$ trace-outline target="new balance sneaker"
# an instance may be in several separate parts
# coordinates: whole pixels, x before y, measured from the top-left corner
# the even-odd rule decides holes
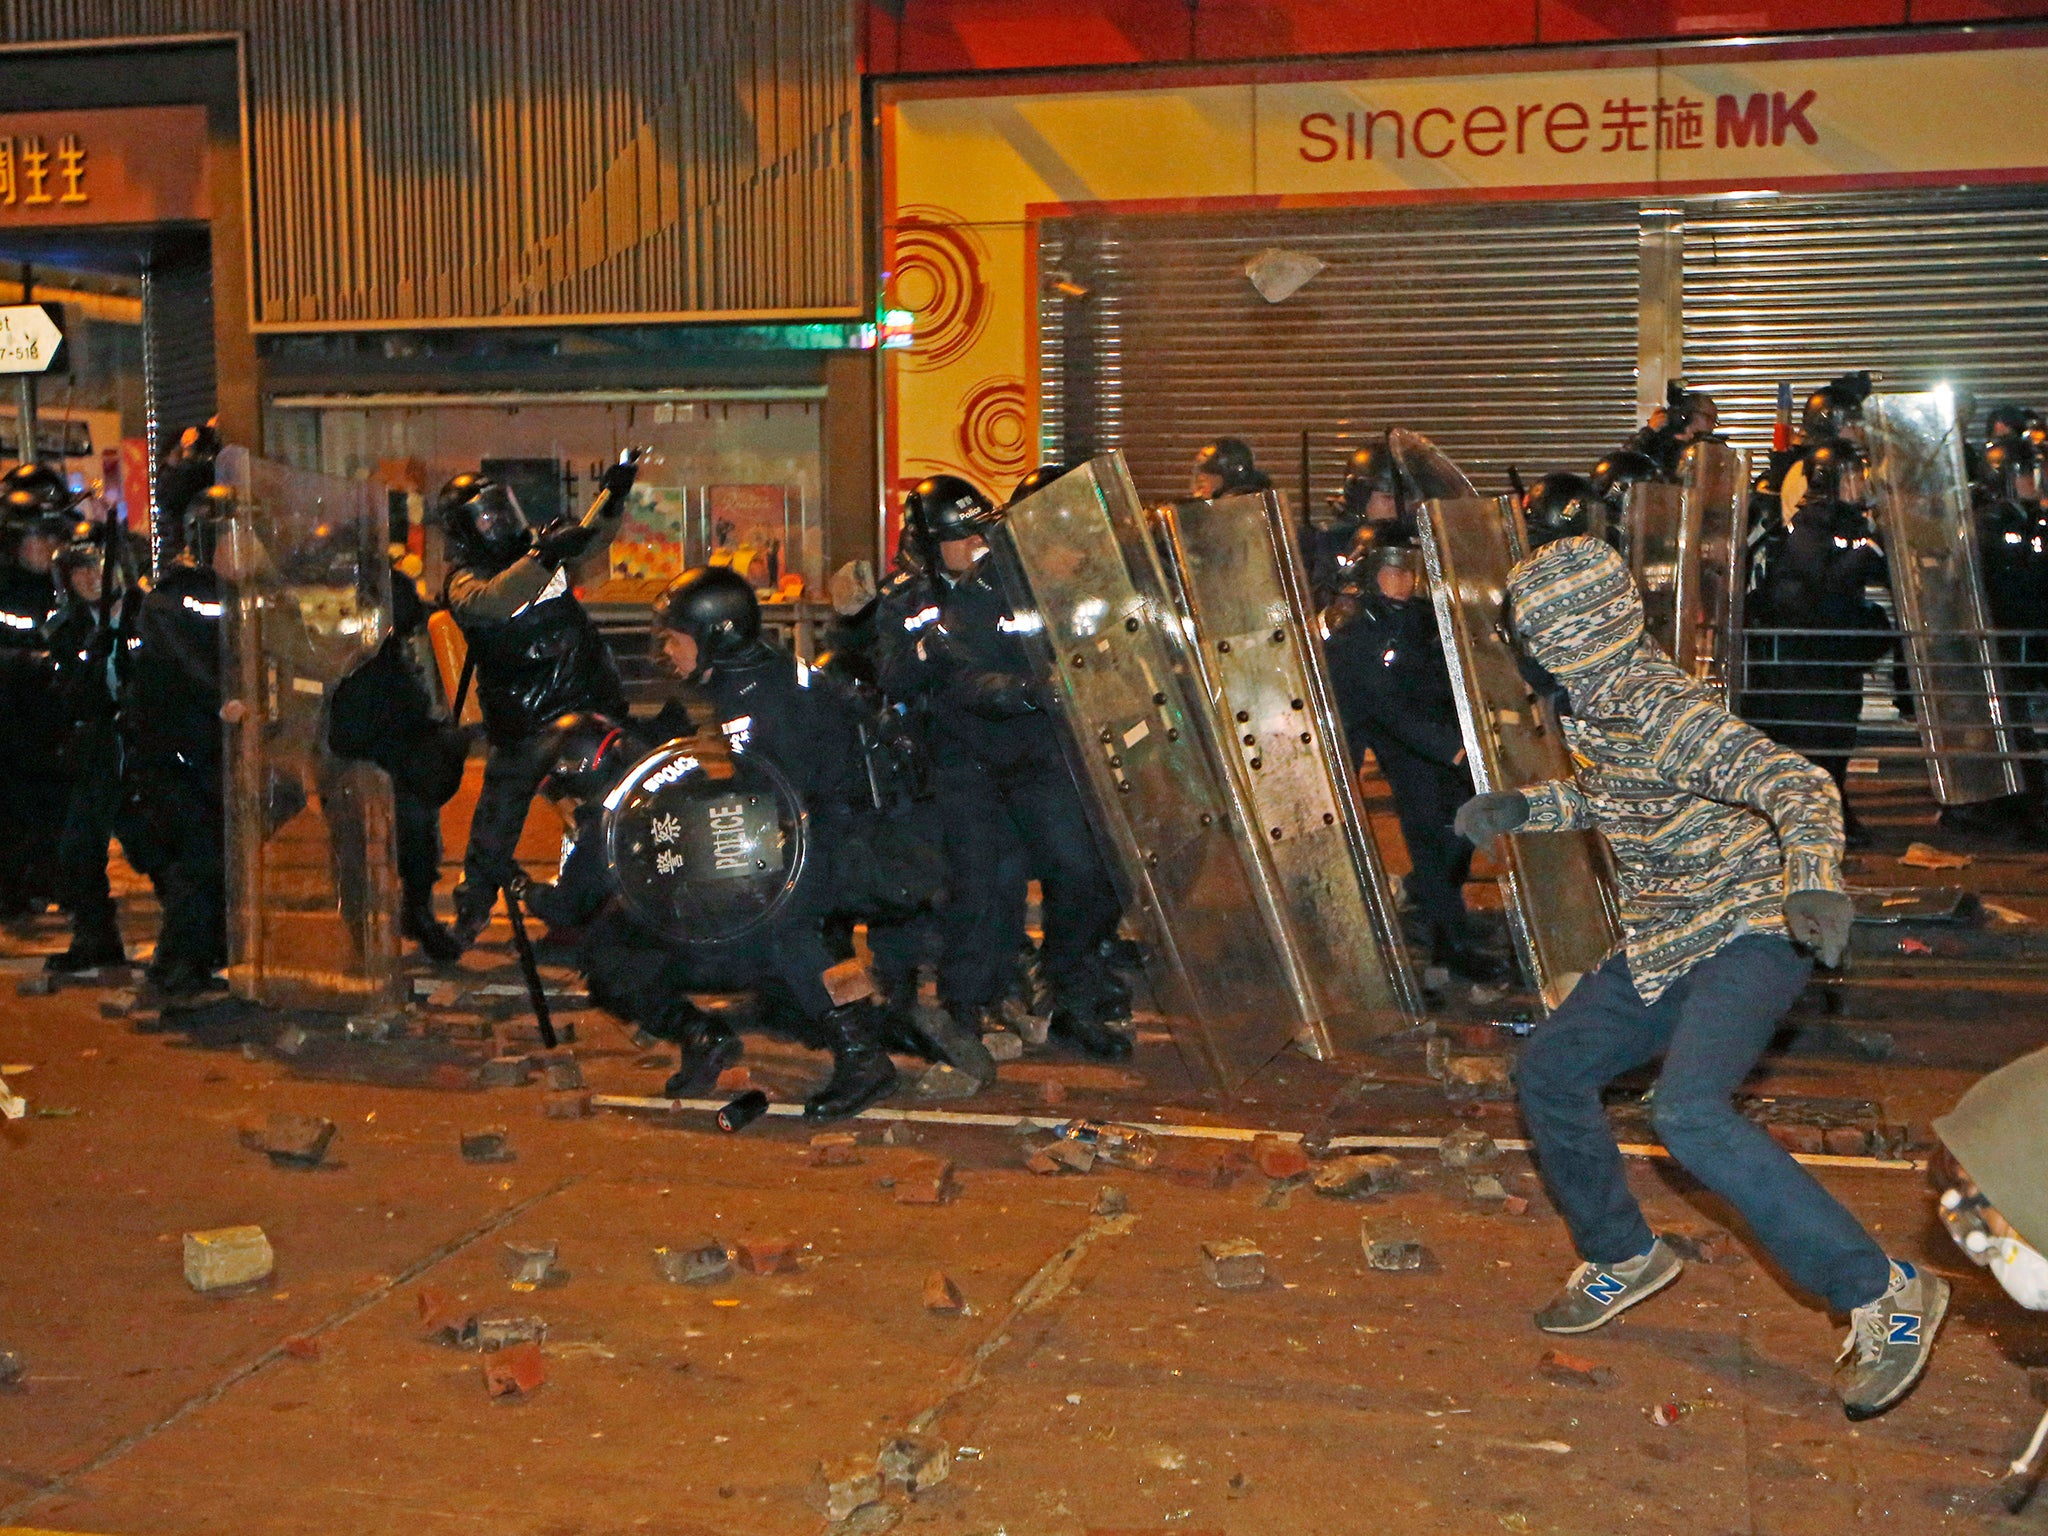
[[[1597,1329],[1677,1279],[1684,1264],[1660,1236],[1646,1254],[1618,1265],[1580,1264],[1557,1297],[1534,1315],[1537,1327],[1554,1334],[1579,1334]]]
[[[1890,1287],[1880,1297],[1851,1311],[1851,1328],[1838,1361],[1836,1391],[1851,1421],[1864,1421],[1888,1411],[1912,1391],[1929,1363],[1935,1337],[1944,1319],[1952,1287],[1946,1281],[1903,1260],[1892,1260]]]

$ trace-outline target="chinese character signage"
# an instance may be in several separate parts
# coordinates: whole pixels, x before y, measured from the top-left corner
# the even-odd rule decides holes
[[[205,178],[207,141],[205,110],[200,107],[160,107],[97,111],[0,114],[0,228],[204,221],[209,212]]]

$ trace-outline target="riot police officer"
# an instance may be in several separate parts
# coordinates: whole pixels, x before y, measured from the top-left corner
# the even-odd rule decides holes
[[[1610,533],[1611,508],[1588,477],[1567,471],[1555,471],[1542,476],[1525,495],[1522,506],[1525,528],[1531,552],[1564,537],[1587,536],[1607,540]]]
[[[0,919],[39,911],[56,893],[57,846],[66,793],[61,754],[64,733],[63,713],[54,688],[45,626],[57,599],[52,560],[68,537],[75,497],[54,469],[27,463],[0,477],[0,538],[13,547],[0,552],[0,705],[9,724],[6,760],[0,767]]]
[[[1869,839],[1846,794],[1847,761],[1856,741],[1865,670],[1893,648],[1886,616],[1865,598],[1865,587],[1888,582],[1887,557],[1874,539],[1865,504],[1865,464],[1859,447],[1844,438],[1810,444],[1803,458],[1805,492],[1779,557],[1774,560],[1757,598],[1767,627],[1791,632],[1778,637],[1770,660],[1753,666],[1747,717],[1773,739],[1802,753],[1832,776],[1842,793],[1845,832],[1852,846],[1867,846]]]
[[[462,727],[439,718],[410,649],[427,624],[428,612],[415,579],[394,565],[391,576],[392,628],[376,653],[336,685],[329,702],[328,743],[335,755],[375,762],[391,778],[396,849],[401,891],[399,930],[432,961],[445,965],[460,957],[463,947],[435,915],[433,897],[441,866],[440,809],[460,787],[470,740]]]
[[[1691,443],[1714,435],[1718,419],[1718,405],[1710,394],[1672,383],[1667,388],[1668,402],[1666,408],[1622,445],[1624,451],[1644,454],[1656,468],[1656,478],[1673,484],[1678,481],[1684,452]]]
[[[1411,538],[1390,527],[1352,571],[1321,619],[1332,689],[1349,744],[1354,773],[1369,748],[1391,791],[1412,868],[1406,888],[1424,931],[1423,943],[1433,963],[1471,981],[1493,983],[1505,978],[1505,965],[1477,944],[1462,892],[1472,862],[1473,846],[1454,831],[1455,812],[1474,793],[1445,656],[1421,571],[1420,551]]]
[[[218,539],[235,503],[229,487],[211,487],[175,516],[164,518],[163,543],[171,561],[139,606],[119,708],[125,768],[116,831],[132,864],[153,881],[163,915],[148,979],[168,998],[187,998],[222,984],[213,973],[226,961],[221,630],[230,589],[215,567]]]
[[[1385,433],[1355,450],[1348,460],[1341,496],[1339,518],[1327,528],[1305,530],[1303,554],[1309,572],[1312,601],[1320,611],[1330,603],[1351,576],[1354,565],[1368,556],[1375,538],[1385,533],[1398,541],[1413,540],[1415,494],[1392,453]]]
[[[673,1097],[704,1090],[739,1056],[739,1043],[722,1017],[697,1011],[684,994],[721,985],[750,987],[799,1037],[832,1053],[833,1075],[806,1103],[806,1117],[822,1121],[850,1116],[893,1090],[898,1078],[881,1033],[881,1011],[870,997],[836,1002],[826,974],[834,967],[824,939],[824,922],[837,903],[836,870],[864,789],[853,705],[835,684],[762,635],[759,603],[749,583],[730,569],[688,571],[671,583],[654,605],[654,630],[663,658],[677,677],[701,687],[715,729],[736,753],[758,755],[777,765],[802,805],[811,845],[789,900],[761,929],[716,948],[655,941],[662,958],[651,962],[647,937],[616,907],[593,924],[583,946],[583,963],[595,1000],[680,1045],[683,1059],[668,1088]],[[940,1044],[946,1055],[984,1080],[993,1078],[993,1064],[979,1043],[953,1035]]]
[[[1590,478],[1594,491],[1606,505],[1604,531],[1599,534],[1622,554],[1625,561],[1629,558],[1630,527],[1629,506],[1633,489],[1639,484],[1662,482],[1666,478],[1657,461],[1648,454],[1634,448],[1623,448],[1607,456],[1595,465]]]
[[[1002,518],[987,497],[960,477],[939,474],[918,483],[906,501],[906,525],[923,546],[933,602],[903,618],[884,683],[902,698],[921,697],[929,708],[935,793],[946,836],[948,876],[944,950],[939,973],[941,1002],[963,1023],[997,1008],[1014,971],[1022,925],[1022,893],[1013,882],[1019,853],[1043,891],[1044,971],[1053,1002],[1050,1034],[1092,1055],[1118,1060],[1130,1056],[1129,995],[1104,951],[1120,919],[1120,903],[1101,858],[1053,721],[1043,710],[1019,625],[1000,589],[987,540]]]
[[[120,637],[133,634],[142,592],[125,582],[118,541],[110,559],[107,539],[122,540],[119,527],[82,525],[54,561],[59,598],[46,629],[54,686],[65,726],[63,760],[66,796],[57,851],[58,895],[72,922],[69,948],[46,961],[46,970],[69,973],[128,963],[107,873],[109,846],[119,802],[121,755],[117,732],[117,704],[122,666]]]
[[[482,787],[470,824],[462,879],[455,892],[455,941],[467,948],[488,923],[501,884],[513,874],[515,849],[534,794],[547,768],[544,734],[548,724],[568,712],[591,711],[622,719],[628,713],[622,682],[607,643],[573,591],[572,567],[606,549],[618,528],[637,472],[638,456],[629,454],[605,474],[594,505],[581,520],[562,519],[535,533],[510,486],[481,474],[457,474],[442,488],[435,509],[447,539],[450,567],[443,596],[469,647],[489,750]]]
[[[1191,477],[1191,495],[1197,499],[1212,500],[1229,496],[1260,493],[1272,488],[1272,481],[1255,463],[1252,451],[1246,443],[1234,437],[1221,437],[1201,447],[1196,456]]]

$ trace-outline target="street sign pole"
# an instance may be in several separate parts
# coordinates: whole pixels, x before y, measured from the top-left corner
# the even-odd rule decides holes
[[[17,419],[16,456],[21,464],[32,464],[39,461],[34,383],[35,377],[51,368],[63,343],[62,331],[43,305],[25,303],[0,307],[0,373],[15,374]]]

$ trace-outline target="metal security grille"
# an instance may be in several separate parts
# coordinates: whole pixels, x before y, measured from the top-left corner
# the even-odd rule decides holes
[[[1874,368],[1886,392],[1917,392],[1944,380],[1977,397],[1973,430],[1982,433],[1984,411],[2002,400],[2048,405],[2048,186],[1979,190],[1924,190],[1833,196],[1782,196],[1690,201],[1684,205],[1684,347],[1687,378],[1717,396],[1722,431],[1746,447],[1769,444],[1778,381],[1794,385],[1795,411],[1807,392],[1845,370]]]
[[[727,316],[850,311],[861,303],[860,120],[852,7],[843,0],[592,0],[297,0],[0,0],[0,39],[15,43],[242,31],[247,37],[258,325],[315,327],[434,320]]]
[[[1589,466],[1634,427],[1638,324],[1638,205],[1606,202],[1433,209],[1272,211],[1205,217],[1080,217],[1046,221],[1039,241],[1041,425],[1046,456],[1072,460],[1089,452],[1121,447],[1146,497],[1184,494],[1193,451],[1219,433],[1243,437],[1283,489],[1298,490],[1301,431],[1311,433],[1313,493],[1317,502],[1340,481],[1344,457],[1364,433],[1399,424],[1429,434],[1486,490],[1503,489],[1509,462],[1529,472]],[[1328,267],[1283,303],[1267,304],[1245,276],[1246,261],[1273,246],[1317,256]]]

